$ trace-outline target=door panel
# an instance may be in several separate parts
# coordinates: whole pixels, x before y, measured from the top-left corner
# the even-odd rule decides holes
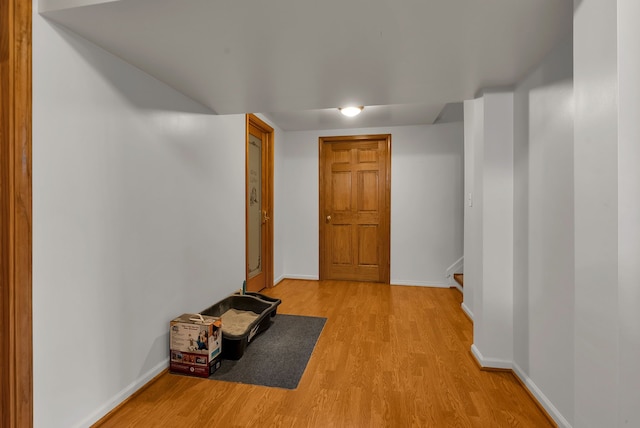
[[[341,137],[324,137],[320,139],[320,265],[321,279],[335,279],[382,282],[389,282],[390,222],[390,134],[369,136]]]
[[[248,231],[248,278],[251,279],[262,273],[263,235],[262,215],[263,211],[262,182],[262,135],[256,136],[250,132],[249,137],[248,155],[249,175],[248,179],[249,183],[249,191],[247,192],[248,220],[247,233]]]
[[[379,208],[379,176],[378,171],[360,171],[358,174],[358,211],[363,212],[367,211],[372,212],[377,212]]]
[[[367,265],[374,266],[378,264],[379,256],[378,252],[377,239],[379,232],[378,227],[374,225],[361,225],[358,229],[358,247],[359,265],[363,266]]]
[[[344,225],[333,225],[333,238],[331,244],[332,264],[339,265],[350,265],[354,262],[352,260],[353,255],[352,240],[352,226],[348,224]]]
[[[273,224],[272,220],[273,192],[273,129],[254,115],[247,115],[246,156],[246,287],[247,291],[258,291],[273,285]]]
[[[345,172],[332,172],[332,184],[331,188],[335,190],[332,193],[332,209],[334,212],[343,211],[350,211],[351,209],[352,190],[351,179],[351,173],[347,171]]]
[[[340,164],[338,163],[349,164],[350,162],[350,150],[334,150],[333,153],[334,161],[333,159],[334,164]]]
[[[377,163],[378,161],[378,150],[361,149],[359,150],[358,151],[358,163],[362,164],[367,163]]]

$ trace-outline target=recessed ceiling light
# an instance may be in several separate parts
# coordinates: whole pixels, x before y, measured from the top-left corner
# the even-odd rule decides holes
[[[365,108],[362,106],[351,106],[349,107],[339,108],[340,112],[344,115],[348,117],[352,117],[356,116],[361,113],[361,111]]]

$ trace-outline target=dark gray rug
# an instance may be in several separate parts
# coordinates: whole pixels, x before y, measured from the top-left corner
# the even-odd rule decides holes
[[[296,389],[306,367],[309,359],[326,322],[326,318],[278,314],[273,318],[270,328],[255,338],[248,345],[243,356],[238,360],[222,360],[221,366],[209,379],[291,389]]]

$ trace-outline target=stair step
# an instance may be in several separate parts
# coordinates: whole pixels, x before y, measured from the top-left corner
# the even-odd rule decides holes
[[[463,287],[463,274],[461,273],[457,273],[453,275],[455,281],[462,287]]]

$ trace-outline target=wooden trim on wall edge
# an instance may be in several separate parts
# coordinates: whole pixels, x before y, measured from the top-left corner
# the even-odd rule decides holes
[[[11,428],[33,427],[32,269],[32,96],[32,0],[1,0],[0,5],[0,296],[1,300],[0,341],[0,426]]]

